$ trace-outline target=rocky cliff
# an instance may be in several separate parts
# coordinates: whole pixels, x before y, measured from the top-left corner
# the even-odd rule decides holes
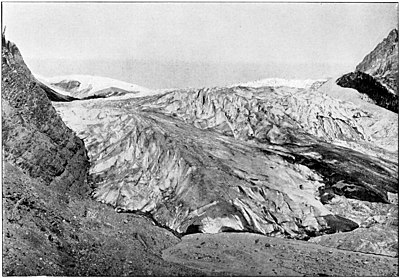
[[[3,37],[2,56],[2,122],[3,152],[5,161],[9,162],[23,170],[27,174],[35,178],[39,177],[52,186],[70,188],[85,194],[88,190],[84,183],[89,165],[83,141],[76,136],[73,131],[68,128],[57,114],[46,94],[41,88],[25,64],[17,47]]]
[[[365,57],[361,63],[357,65],[356,70],[367,74],[373,77],[381,84],[388,89],[389,92],[393,94],[398,95],[398,77],[399,73],[398,56],[399,55],[398,48],[398,29],[393,29],[385,39],[375,47],[375,49]]]

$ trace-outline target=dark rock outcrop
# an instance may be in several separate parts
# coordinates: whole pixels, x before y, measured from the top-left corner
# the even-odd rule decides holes
[[[346,74],[341,77],[336,81],[339,86],[356,89],[357,91],[366,95],[375,102],[375,104],[394,112],[398,114],[399,106],[399,99],[398,95],[390,93],[388,89],[382,85],[378,81],[368,74],[364,73],[360,71],[350,73]]]
[[[75,80],[62,80],[62,81],[55,83],[51,84],[53,85],[61,88],[66,91],[71,91],[78,88],[82,84],[79,81]]]

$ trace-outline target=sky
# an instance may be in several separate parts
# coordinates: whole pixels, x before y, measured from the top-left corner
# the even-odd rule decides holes
[[[394,28],[398,28],[398,6],[394,3],[221,3],[9,3],[3,3],[3,26],[6,25],[6,38],[16,43],[28,65],[34,73],[49,76],[79,73],[107,76],[150,87],[172,87],[221,85],[225,83],[271,77],[300,78],[316,78],[353,68]]]

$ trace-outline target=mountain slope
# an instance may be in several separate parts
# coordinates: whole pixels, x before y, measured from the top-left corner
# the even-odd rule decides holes
[[[376,46],[374,50],[365,57],[361,63],[357,65],[356,70],[367,74],[373,77],[380,83],[384,86],[393,94],[398,95],[398,76],[399,72],[398,57],[399,54],[398,49],[398,29],[393,29],[383,41]]]
[[[353,88],[362,94],[366,95],[368,99],[377,105],[394,112],[398,114],[398,108],[399,104],[398,99],[398,77],[399,71],[398,66],[398,33],[397,29],[393,29],[389,34],[373,51],[366,56],[360,64],[356,66],[356,71],[347,74],[337,79],[336,83],[342,87]]]
[[[65,125],[55,111],[45,93],[40,87],[24,63],[18,48],[12,43],[3,38],[2,57],[2,128],[4,159],[25,171],[32,177],[40,177],[47,183],[55,182],[60,186],[71,187],[83,192],[87,191],[84,186],[88,164],[86,153],[83,142]]]

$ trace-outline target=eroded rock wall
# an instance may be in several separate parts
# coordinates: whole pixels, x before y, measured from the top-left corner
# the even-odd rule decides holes
[[[87,156],[83,141],[77,137],[73,131],[66,126],[56,112],[46,94],[40,87],[25,64],[17,47],[12,42],[6,41],[3,36],[2,57],[2,125],[3,155],[5,160],[20,168],[27,174],[34,178],[42,178],[46,183],[56,187],[70,188],[81,193],[87,193],[88,189],[84,182],[86,178],[89,165]]]

